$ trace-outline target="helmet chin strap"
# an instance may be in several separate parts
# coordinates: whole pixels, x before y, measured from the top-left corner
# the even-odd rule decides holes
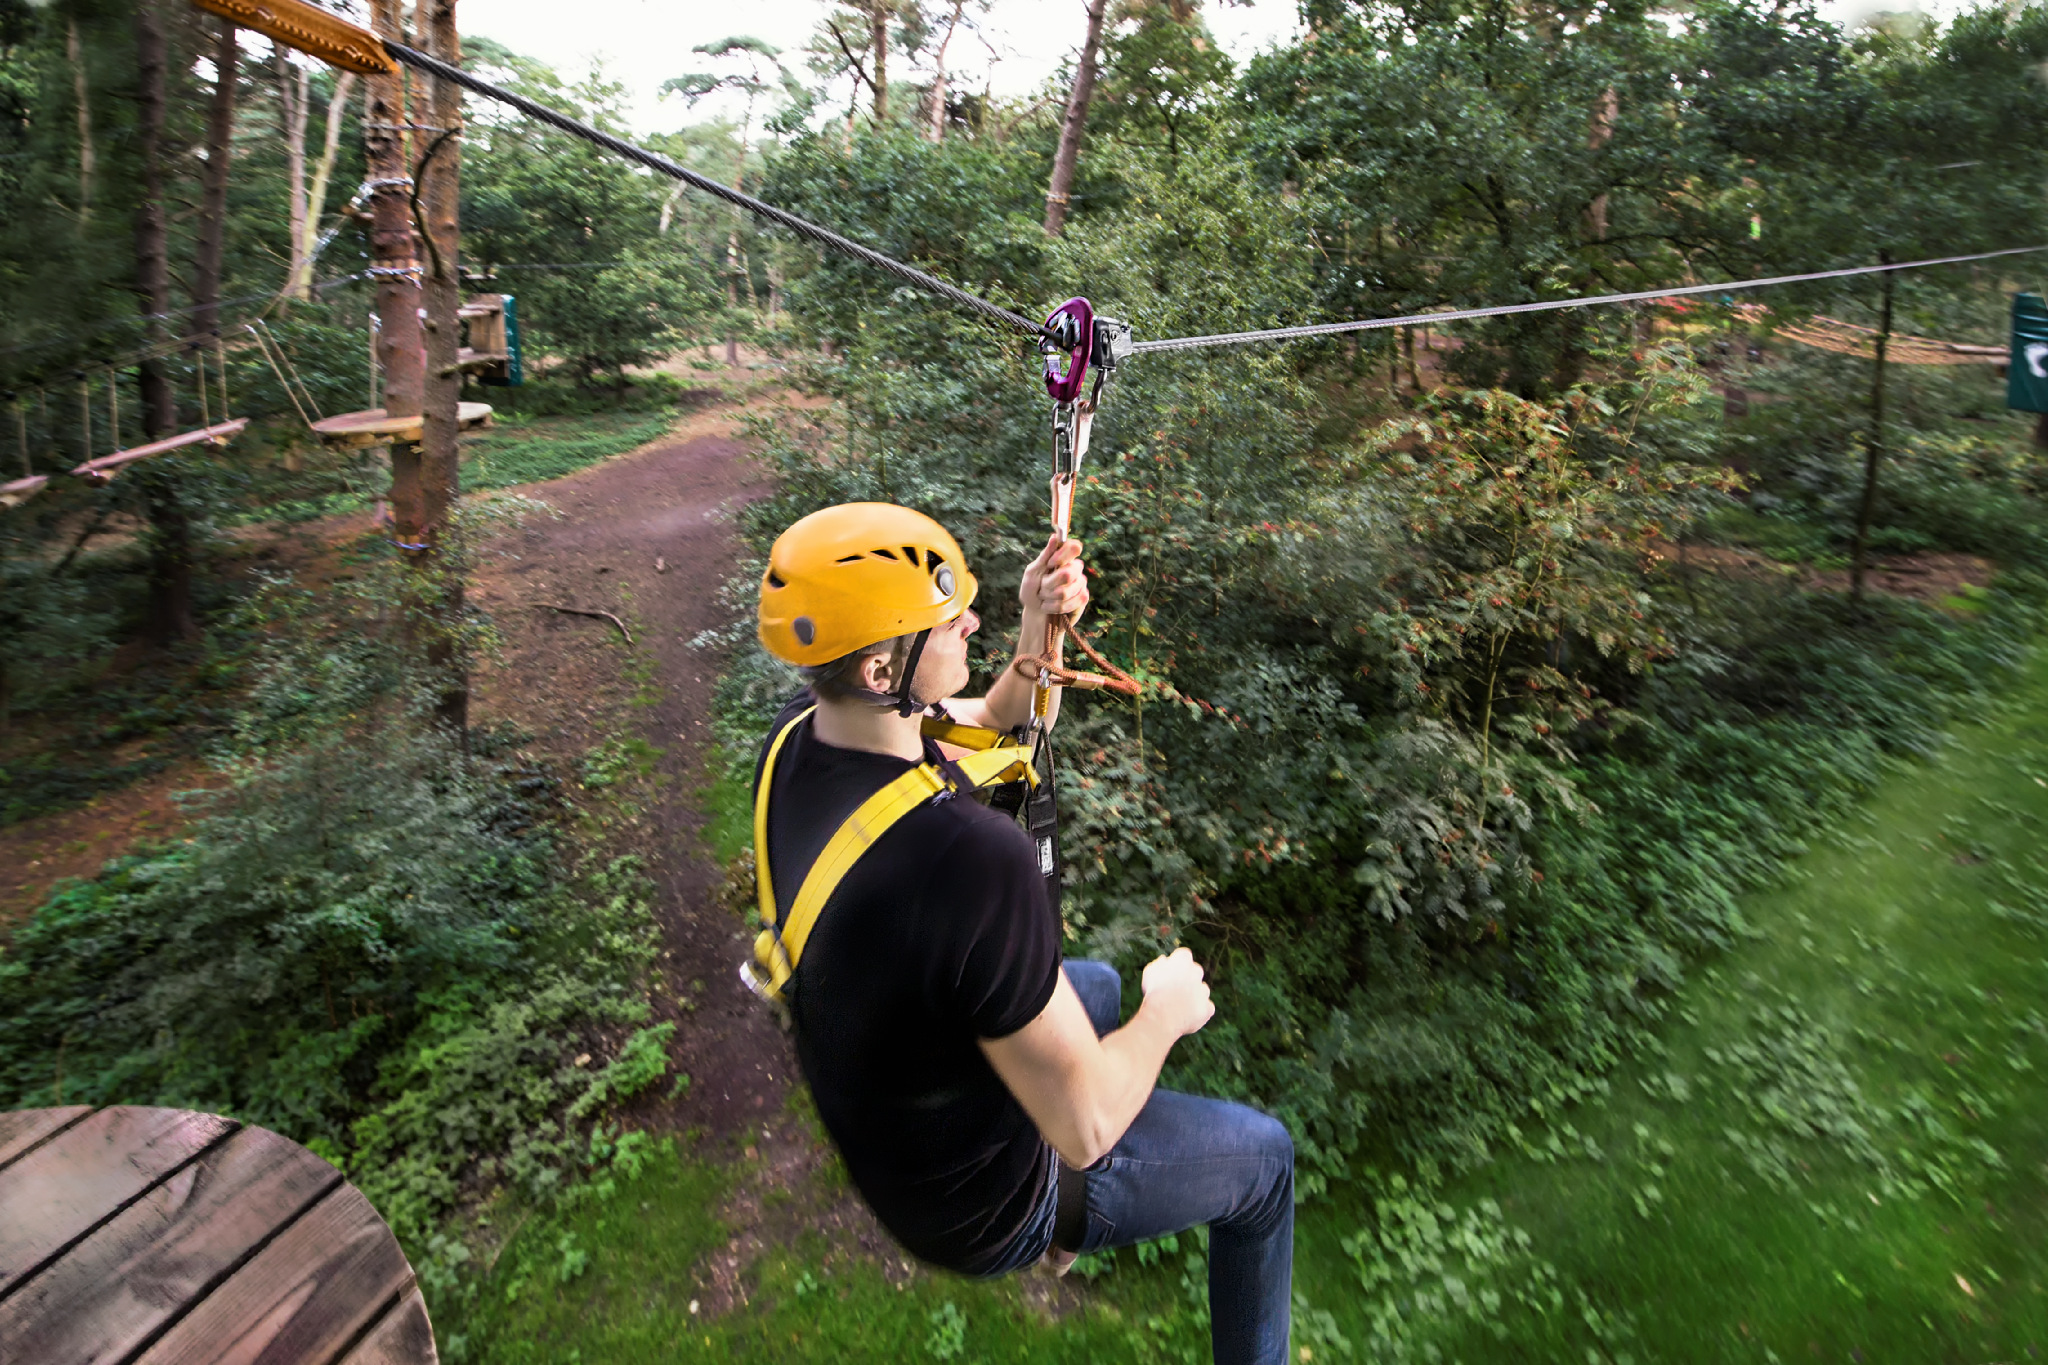
[[[909,653],[902,678],[895,696],[891,701],[900,717],[908,718],[921,709],[912,699],[912,690],[919,663],[932,630],[928,628],[917,634]]]
[[[894,710],[899,716],[907,718],[927,708],[913,701],[912,690],[917,669],[931,631],[927,629],[917,634],[908,654],[902,679],[893,694],[860,688],[859,695],[878,708]]]

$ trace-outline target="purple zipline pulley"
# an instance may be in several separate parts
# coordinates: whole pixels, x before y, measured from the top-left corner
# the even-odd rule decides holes
[[[1048,317],[1045,328],[1052,339],[1041,344],[1047,348],[1043,360],[1045,382],[1048,394],[1056,404],[1070,404],[1080,396],[1092,358],[1095,336],[1094,312],[1087,298],[1075,297],[1063,304]]]

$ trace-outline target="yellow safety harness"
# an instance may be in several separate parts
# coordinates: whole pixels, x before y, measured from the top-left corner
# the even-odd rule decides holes
[[[806,875],[785,921],[779,917],[768,857],[768,817],[773,773],[785,741],[817,709],[810,706],[784,726],[770,743],[755,797],[753,826],[759,914],[765,926],[757,936],[753,961],[743,963],[739,974],[748,987],[772,1003],[785,1004],[785,991],[819,915],[835,889],[863,854],[900,819],[938,795],[958,791],[958,784],[937,764],[927,761],[894,779],[862,803],[834,833]],[[921,723],[924,736],[973,751],[951,764],[974,791],[1022,779],[1035,789],[1040,779],[1031,761],[1032,749],[995,730],[966,725],[945,717],[931,717]]]

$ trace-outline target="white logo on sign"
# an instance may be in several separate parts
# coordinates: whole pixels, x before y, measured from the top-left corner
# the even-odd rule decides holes
[[[2043,362],[2048,356],[2048,343],[2028,343],[2024,349],[2025,359],[2030,372],[2034,377],[2048,379],[2048,369],[2044,369]]]

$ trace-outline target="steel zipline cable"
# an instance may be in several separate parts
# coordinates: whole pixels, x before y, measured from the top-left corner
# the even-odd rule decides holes
[[[1482,318],[1659,300],[1667,298],[1736,292],[1797,283],[1963,263],[2048,250],[2048,244],[1976,253],[1738,281],[1661,288],[1627,293],[1576,297],[1469,309],[1417,313],[1395,317],[1135,342],[1132,353],[1171,351],[1283,341],[1413,325],[1436,324]]]
[[[685,167],[667,157],[604,132],[567,115],[478,78],[426,54],[388,40],[382,45],[394,59],[508,106],[524,114],[669,177],[685,183],[818,244],[888,272],[914,286],[1034,338],[1043,335],[1043,326],[1009,309]]]
[[[404,45],[386,40],[382,45],[394,59],[518,110],[523,114],[689,185],[819,244],[894,275],[919,288],[1035,338],[1048,338],[1047,328],[1011,310],[683,166],[662,155],[605,132]],[[1760,289],[1775,286],[1977,261],[2048,250],[2046,245],[1729,282],[1671,287],[1627,293],[1578,297],[1254,331],[1138,341],[1132,347],[1133,354],[1279,342],[1362,331]]]

